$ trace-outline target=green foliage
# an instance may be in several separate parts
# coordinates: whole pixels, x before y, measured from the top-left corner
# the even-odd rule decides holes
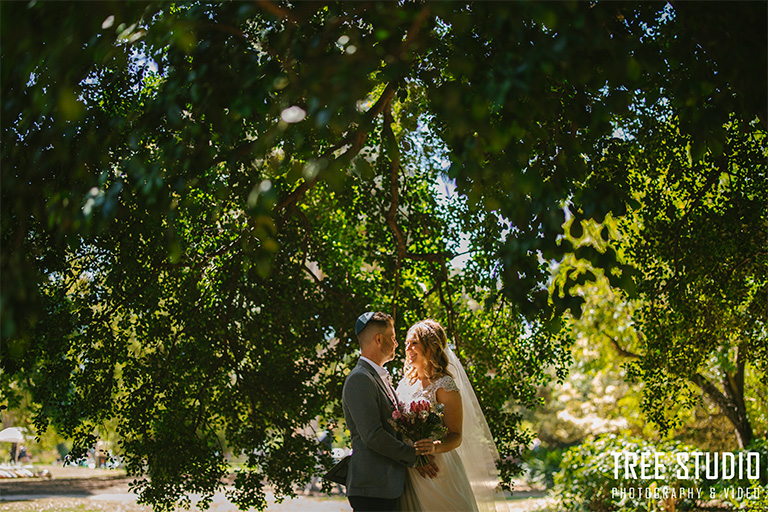
[[[690,509],[694,502],[687,499],[670,499],[663,500],[646,499],[645,494],[629,494],[629,490],[648,489],[652,492],[656,489],[660,490],[664,487],[678,489],[700,488],[702,481],[677,479],[675,472],[667,471],[664,478],[660,480],[646,480],[640,478],[639,468],[635,473],[635,478],[625,475],[624,468],[620,463],[617,475],[614,454],[620,452],[636,453],[639,458],[642,453],[663,452],[667,458],[672,451],[694,451],[694,449],[676,442],[653,443],[637,438],[625,438],[611,434],[595,438],[569,450],[564,455],[562,461],[562,471],[555,476],[555,494],[562,510],[575,512],[597,510],[609,512],[637,512],[641,511]],[[689,472],[693,474],[692,461],[689,466]],[[664,462],[672,468],[674,462]],[[621,494],[621,489],[627,492]]]
[[[578,280],[591,272],[596,279],[579,285],[576,291],[585,301],[580,319],[570,319],[574,337],[573,363],[569,369],[568,379],[564,386],[539,391],[545,402],[545,407],[524,413],[526,420],[532,423],[540,439],[550,447],[579,442],[589,436],[607,432],[627,434],[652,439],[658,439],[657,427],[642,414],[643,382],[629,382],[625,365],[637,360],[643,352],[643,335],[637,320],[643,304],[642,297],[631,298],[612,286],[602,272],[582,261],[567,256],[559,266],[553,283],[556,289],[565,276]],[[666,402],[664,414],[679,418],[678,426],[669,432],[674,438],[710,451],[732,450],[738,442],[734,426],[713,398],[699,391],[700,398],[692,408]],[[757,436],[765,431],[765,386],[759,382],[763,375],[751,364],[745,368],[744,398],[747,416]],[[602,248],[620,236],[619,223],[607,216],[603,224],[585,223],[582,236],[574,245],[590,243]],[[716,372],[720,362],[712,360],[705,371]],[[732,371],[732,366],[722,366],[723,370]]]
[[[746,510],[761,510],[759,506],[764,505],[766,496],[768,492],[768,441],[763,438],[756,439],[744,449],[734,453],[736,457],[750,453],[758,453],[761,471],[757,480],[752,480],[745,478],[736,478],[729,480],[705,481],[706,485],[715,493],[718,499],[736,508],[746,504]],[[752,499],[739,498],[734,491],[739,489],[743,490],[750,489]]]
[[[677,424],[668,407],[672,403],[694,404],[702,391],[712,397],[732,421],[743,447],[751,441],[752,432],[745,419],[744,374],[748,363],[765,376],[768,305],[768,254],[765,249],[768,195],[765,132],[751,123],[733,119],[725,127],[727,145],[720,155],[709,153],[701,160],[693,160],[686,149],[687,139],[671,121],[657,126],[655,131],[639,137],[643,149],[630,156],[629,164],[639,170],[635,179],[642,206],[626,221],[625,230],[629,234],[623,242],[628,258],[640,272],[639,291],[643,300],[637,319],[643,336],[642,359],[630,367],[630,373],[644,380],[644,410],[663,431]],[[729,413],[728,401],[737,403],[736,412]],[[714,391],[714,384],[720,384],[720,391]],[[733,377],[721,379],[722,372]]]
[[[565,449],[560,448],[550,449],[539,447],[525,453],[525,466],[528,472],[528,476],[533,484],[542,486],[548,489],[552,488],[554,485],[555,476],[560,470]]]
[[[676,441],[652,442],[636,438],[605,435],[587,441],[567,451],[562,458],[562,471],[555,476],[555,493],[562,510],[577,511],[597,510],[614,511],[688,510],[700,503],[709,502],[716,506],[725,503],[752,510],[762,502],[757,499],[746,499],[744,493],[751,488],[752,496],[762,498],[765,493],[768,474],[765,470],[768,457],[764,439],[755,442],[746,449],[733,452],[734,461],[747,452],[759,452],[761,470],[758,481],[738,477],[738,462],[733,468],[735,478],[723,478],[721,459],[710,459],[710,467],[705,469],[703,462],[697,479],[696,449]],[[627,453],[638,456],[631,472],[625,472],[625,462],[628,458]],[[659,471],[662,478],[654,478],[655,453],[660,453],[659,460],[664,469]],[[643,479],[639,462],[645,453],[648,461],[647,478]],[[686,467],[687,474],[692,478],[680,478],[682,465]],[[718,479],[706,479],[708,472],[717,475]],[[678,454],[688,453],[687,458],[678,459]],[[691,500],[689,489],[693,489],[695,499]],[[672,489],[676,491],[677,497],[671,497]],[[634,496],[628,493],[634,489]]]
[[[533,433],[522,427],[521,407],[532,408],[540,404],[540,400],[536,395],[537,388],[547,385],[554,381],[562,383],[571,360],[571,337],[566,330],[553,336],[544,322],[538,324],[525,324],[520,319],[519,313],[511,306],[502,301],[492,307],[479,308],[480,303],[488,303],[493,292],[479,293],[476,288],[468,302],[471,307],[459,309],[456,318],[456,334],[454,338],[461,358],[469,363],[464,366],[476,389],[482,390],[481,403],[501,456],[500,471],[504,485],[509,486],[511,479],[521,471],[518,459],[522,447],[530,445],[533,439]]]
[[[572,337],[562,318],[566,310],[578,318],[584,300],[574,290],[591,276],[571,274],[550,294],[551,265],[571,254],[601,270],[613,284],[632,291],[632,263],[645,271],[647,304],[675,304],[658,325],[643,317],[649,357],[680,364],[670,371],[717,356],[704,333],[737,325],[749,362],[765,370],[765,325],[759,321],[766,255],[757,241],[764,232],[764,60],[756,60],[758,80],[746,80],[732,54],[762,45],[765,4],[753,2],[696,13],[659,4],[521,3],[157,3],[101,2],[84,11],[71,3],[3,2],[2,9],[2,192],[1,390],[10,405],[22,385],[32,394],[39,433],[50,424],[73,440],[73,458],[88,448],[98,430],[116,423],[121,453],[146,502],[167,510],[191,491],[210,497],[231,467],[228,457],[245,458],[231,497],[242,506],[264,507],[264,483],[285,496],[326,462],[307,426],[318,417],[339,418],[340,388],[357,349],[350,329],[360,311],[376,308],[396,314],[400,338],[410,323],[429,315],[444,323],[468,369],[505,459],[530,438],[512,402],[534,405],[536,386],[565,376]],[[575,247],[564,235],[631,211],[649,233],[622,245]],[[712,249],[727,262],[720,281],[705,277],[717,266],[705,262]],[[665,254],[663,240],[689,226],[694,235]],[[685,263],[682,282],[659,288],[674,263]],[[434,188],[447,174],[459,194],[443,200]],[[462,272],[450,268],[466,237],[469,260]],[[679,343],[700,317],[693,351]],[[738,231],[749,239],[720,248],[715,242]],[[688,201],[697,207],[678,219],[670,207]],[[730,41],[707,35],[731,22]],[[657,176],[664,177],[659,199],[652,194]],[[702,314],[709,306],[723,308],[710,318]],[[679,357],[664,359],[666,342]],[[507,484],[516,468],[502,467]],[[661,337],[670,324],[674,343]]]

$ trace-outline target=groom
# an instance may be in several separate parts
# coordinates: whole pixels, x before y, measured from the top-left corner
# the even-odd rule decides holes
[[[393,359],[398,345],[395,334],[394,320],[389,314],[380,312],[366,312],[357,319],[355,330],[361,349],[361,357],[357,365],[346,378],[343,389],[343,408],[346,422],[351,434],[353,452],[348,471],[346,486],[348,499],[355,512],[370,511],[393,511],[404,488],[407,467],[413,466],[420,452],[397,439],[395,430],[388,421],[398,402],[387,371],[382,366]],[[418,470],[424,476],[434,477],[438,470],[433,463]]]

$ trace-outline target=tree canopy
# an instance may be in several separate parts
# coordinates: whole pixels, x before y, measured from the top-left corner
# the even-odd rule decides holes
[[[765,372],[766,224],[766,5],[762,3],[492,3],[267,2],[99,3],[2,3],[2,390],[9,401],[22,385],[37,403],[36,427],[52,425],[75,440],[75,453],[91,444],[100,425],[115,420],[125,462],[147,501],[167,508],[191,491],[210,496],[230,470],[227,452],[247,457],[229,497],[240,504],[264,506],[264,482],[287,496],[293,483],[315,472],[318,444],[305,428],[316,420],[338,419],[341,384],[357,349],[351,328],[361,311],[381,308],[395,314],[400,338],[409,324],[429,314],[444,323],[473,379],[503,456],[512,455],[527,438],[510,403],[534,404],[535,387],[568,367],[570,338],[563,316],[579,314],[583,300],[576,289],[590,274],[566,272],[554,287],[552,268],[568,256],[587,261],[618,288],[648,300],[640,321],[645,348],[635,374],[652,382],[648,411],[662,410],[670,381],[656,372],[660,365],[681,378],[705,379],[694,371],[707,360],[737,351],[733,383],[741,383],[739,360]],[[628,219],[622,234],[606,232],[604,245],[577,242],[588,222],[603,223],[607,216]],[[458,269],[451,262],[464,251],[467,262]],[[515,469],[506,463],[503,474],[508,483]]]

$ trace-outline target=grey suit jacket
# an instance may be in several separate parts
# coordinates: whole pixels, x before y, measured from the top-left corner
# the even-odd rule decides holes
[[[414,466],[416,458],[415,450],[398,439],[395,431],[388,421],[395,407],[387,395],[385,385],[372,366],[361,359],[345,380],[343,391],[343,409],[347,425],[351,434],[353,452],[348,471],[346,485],[348,496],[360,496],[391,499],[398,498],[403,492],[407,467]]]

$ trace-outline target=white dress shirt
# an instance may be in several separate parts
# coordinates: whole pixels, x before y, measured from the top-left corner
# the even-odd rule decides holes
[[[365,361],[372,366],[379,376],[384,383],[387,390],[387,394],[393,404],[397,404],[397,398],[392,384],[391,377],[387,369],[382,367],[365,356],[361,356],[360,359]]]

